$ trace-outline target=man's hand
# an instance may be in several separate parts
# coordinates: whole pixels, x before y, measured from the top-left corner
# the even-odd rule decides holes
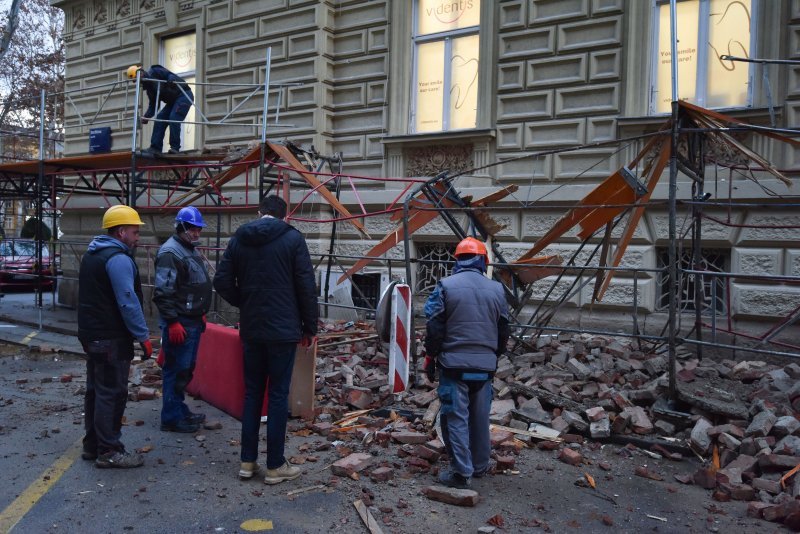
[[[435,382],[436,376],[436,363],[435,359],[430,356],[426,354],[423,366],[423,369],[429,382]]]
[[[315,336],[304,334],[301,338],[299,344],[301,347],[306,348],[311,347],[316,341],[316,336]]]
[[[145,340],[140,342],[140,345],[143,352],[143,360],[147,360],[152,356],[153,352],[153,348],[150,339]]]
[[[184,343],[186,336],[186,332],[184,327],[178,320],[168,325],[168,338],[171,344],[178,345]]]
[[[149,119],[145,117],[142,117],[141,121],[142,125],[146,125],[147,124]]]

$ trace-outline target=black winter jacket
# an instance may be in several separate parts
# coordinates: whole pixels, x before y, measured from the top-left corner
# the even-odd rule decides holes
[[[193,94],[189,86],[183,78],[173,73],[164,67],[159,65],[152,65],[150,69],[143,75],[142,85],[148,96],[148,107],[144,115],[145,118],[149,118],[154,115],[158,107],[157,99],[168,105],[174,104],[177,99],[185,95],[191,100],[195,100]],[[159,83],[151,80],[159,80],[167,83]]]
[[[302,234],[286,222],[272,218],[262,218],[240,227],[230,241],[214,277],[214,287],[225,300],[240,309],[240,336],[244,342],[299,342],[303,334],[312,336],[317,334],[318,311],[315,278],[309,252]]]

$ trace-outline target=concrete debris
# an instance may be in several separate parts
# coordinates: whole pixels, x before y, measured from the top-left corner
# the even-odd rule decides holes
[[[749,516],[782,523],[789,529],[800,522],[800,476],[791,472],[800,462],[800,364],[777,365],[766,362],[701,359],[683,349],[675,365],[678,382],[677,399],[668,398],[668,358],[664,352],[649,351],[646,344],[620,337],[567,333],[539,336],[525,348],[508,352],[500,359],[492,384],[494,395],[490,413],[493,471],[513,472],[522,448],[535,447],[572,466],[595,464],[606,470],[591,454],[603,440],[637,444],[620,449],[621,456],[647,465],[631,468],[635,475],[653,480],[664,480],[653,458],[686,463],[685,473],[674,475],[677,482],[704,487],[715,501],[744,501]],[[341,458],[330,466],[335,475],[357,479],[360,473],[378,484],[404,478],[435,476],[447,461],[447,453],[439,438],[437,384],[413,376],[421,371],[421,358],[412,365],[409,391],[395,395],[388,388],[388,359],[379,342],[364,340],[374,332],[370,323],[330,321],[321,326],[315,389],[317,401],[315,421],[304,430],[327,439],[326,446],[335,447]],[[479,495],[474,491],[431,486],[422,491],[429,499],[461,506],[476,506]],[[144,373],[140,384],[150,385]],[[705,463],[698,467],[697,456]]]

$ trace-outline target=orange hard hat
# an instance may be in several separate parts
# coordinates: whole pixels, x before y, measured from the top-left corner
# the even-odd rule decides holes
[[[489,263],[489,256],[485,244],[479,240],[472,237],[467,237],[458,244],[455,251],[456,258],[461,255],[468,254],[483,255],[487,264]]]

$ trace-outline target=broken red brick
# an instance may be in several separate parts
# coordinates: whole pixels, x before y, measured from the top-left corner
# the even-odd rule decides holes
[[[747,516],[752,518],[763,519],[763,510],[773,505],[759,501],[752,501],[748,503],[747,512]]]
[[[479,497],[477,491],[466,489],[458,489],[441,486],[430,486],[423,489],[422,492],[426,497],[432,500],[449,504],[472,507],[478,504]]]
[[[511,456],[497,456],[497,463],[496,470],[509,470],[514,468],[515,464],[515,457]]]
[[[407,444],[420,444],[429,441],[428,435],[417,432],[407,431],[402,431],[398,432],[391,432],[391,438],[400,443]]]
[[[370,478],[375,482],[385,482],[394,478],[394,469],[387,467],[378,467],[370,472]]]
[[[657,481],[663,481],[663,477],[659,474],[653,471],[648,470],[645,466],[637,466],[635,469],[635,475]]]
[[[354,453],[337,461],[332,464],[331,469],[334,474],[340,476],[350,476],[354,473],[360,472],[367,467],[373,462],[373,458],[370,454],[364,453]]]
[[[578,452],[571,449],[567,447],[560,450],[559,459],[563,462],[575,466],[580,465],[583,461],[582,455]]]

